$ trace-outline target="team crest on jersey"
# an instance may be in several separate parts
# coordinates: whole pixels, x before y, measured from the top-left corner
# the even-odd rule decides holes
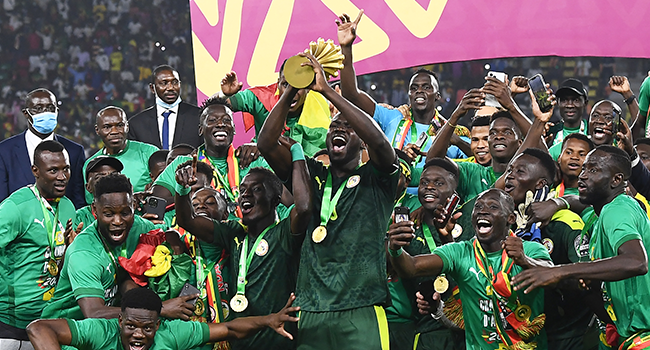
[[[546,248],[549,254],[551,254],[553,251],[554,247],[554,243],[551,239],[547,238],[544,238],[542,242],[542,243]]]
[[[255,251],[256,255],[262,257],[266,255],[269,249],[269,247],[268,242],[264,239],[262,239],[257,247]]]
[[[354,175],[349,178],[345,187],[349,189],[355,187],[359,184],[360,180],[360,176],[358,175]]]
[[[452,236],[453,238],[457,238],[460,237],[463,232],[463,230],[462,226],[456,223],[453,229],[452,230]]]

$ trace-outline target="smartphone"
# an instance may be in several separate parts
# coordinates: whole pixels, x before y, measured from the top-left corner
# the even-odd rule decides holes
[[[179,295],[179,297],[185,296],[188,295],[193,295],[200,294],[200,293],[199,289],[195,287],[188,282],[186,282],[183,287]],[[197,298],[194,298],[186,301],[194,306],[197,301]]]
[[[454,192],[449,199],[446,207],[445,208],[446,212],[447,212],[449,217],[451,217],[456,209],[459,203],[460,199],[459,195],[455,192]]]
[[[488,106],[495,107],[499,108],[502,107],[498,101],[497,101],[495,96],[491,94],[486,94],[485,101],[485,105]],[[487,75],[488,77],[492,77],[497,79],[502,82],[505,82],[506,74],[502,72],[499,72],[489,71]]]
[[[428,302],[431,305],[435,304],[434,303],[433,296],[435,291],[434,288],[434,280],[425,280],[427,281],[420,282],[418,287],[418,291],[421,293],[424,298],[424,300]]]
[[[538,74],[529,79],[529,86],[540,108],[541,112],[546,113],[552,109],[552,104],[548,99],[549,95],[546,88],[546,84],[541,74]]]
[[[612,134],[613,138],[618,139],[617,134],[621,129],[621,118],[620,113],[619,113],[615,110],[613,110],[614,120],[613,118],[612,125]]]
[[[407,207],[403,206],[399,206],[394,208],[394,222],[397,223],[410,220],[410,209]]]
[[[146,198],[145,197],[144,213],[151,213],[156,214],[159,220],[163,220],[167,204],[165,199],[154,196],[150,196]]]
[[[428,138],[426,132],[422,132],[418,137],[418,138],[415,143],[415,147],[416,146],[421,150],[425,143]]]

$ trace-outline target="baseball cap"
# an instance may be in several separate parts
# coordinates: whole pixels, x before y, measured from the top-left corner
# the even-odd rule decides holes
[[[110,166],[116,170],[117,172],[121,172],[123,169],[123,165],[121,161],[113,157],[105,156],[101,155],[91,160],[88,164],[86,171],[86,176],[95,169],[101,166],[106,165]]]
[[[559,88],[555,94],[555,95],[559,97],[565,93],[570,91],[574,92],[583,97],[587,100],[588,98],[587,92],[582,82],[579,80],[572,78],[570,78],[564,81],[563,81]]]

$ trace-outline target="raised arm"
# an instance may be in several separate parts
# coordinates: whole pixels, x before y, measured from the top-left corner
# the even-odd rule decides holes
[[[631,88],[627,77],[623,76],[612,76],[609,81],[609,85],[612,91],[619,93],[623,98],[626,104],[631,116],[631,125],[635,125],[639,115],[639,111],[640,111],[638,102]]]
[[[470,89],[463,97],[460,103],[452,114],[448,121],[438,132],[430,148],[427,153],[426,162],[434,158],[440,158],[445,157],[450,143],[451,138],[454,133],[455,127],[460,119],[470,110],[474,109],[475,110],[480,108],[480,106],[484,104],[485,93],[484,93],[478,89]]]
[[[287,139],[288,141],[286,144],[291,153],[292,159],[292,183],[294,206],[290,212],[291,228],[292,235],[301,235],[305,233],[312,214],[312,184],[309,172],[305,160],[303,151],[301,145],[291,139]]]
[[[61,350],[61,345],[70,345],[72,339],[72,335],[68,323],[65,319],[55,319],[47,320],[42,319],[31,322],[27,327],[26,331],[30,341],[35,350]]]
[[[208,243],[212,243],[214,239],[213,235],[215,222],[210,218],[195,214],[193,210],[189,191],[189,187],[197,182],[196,173],[197,159],[197,155],[193,154],[192,164],[176,170],[176,182],[183,187],[185,193],[175,193],[175,197],[176,221],[178,225],[203,241]]]
[[[276,104],[270,112],[259,133],[257,140],[257,144],[260,151],[277,176],[282,180],[288,180],[292,171],[291,154],[289,150],[280,144],[279,139],[282,133],[291,103],[298,90],[292,86],[288,85]]]
[[[296,296],[292,293],[285,307],[277,313],[272,314],[265,316],[258,316],[238,318],[232,321],[221,323],[209,323],[210,337],[209,342],[214,342],[232,339],[241,339],[250,336],[266,327],[270,327],[282,336],[293,340],[293,336],[284,329],[284,322],[297,322],[299,318],[290,315],[300,310],[300,307],[291,307]]]
[[[532,123],[527,116],[523,113],[514,100],[512,96],[512,93],[508,85],[508,81],[507,76],[505,83],[493,77],[486,77],[486,83],[481,90],[485,93],[493,94],[501,106],[507,110],[513,118],[513,119],[523,134],[527,134]]]
[[[391,264],[395,269],[400,277],[407,278],[438,275],[441,271],[443,267],[443,261],[438,255],[432,254],[420,255],[413,257],[402,249],[409,244],[415,236],[414,231],[413,222],[409,221],[404,221],[391,224],[388,231],[389,241],[387,246]]]
[[[526,270],[514,277],[512,281],[516,290],[525,289],[525,293],[529,293],[536,288],[555,284],[562,280],[571,278],[578,279],[609,281],[618,281],[648,273],[648,263],[646,251],[641,240],[637,239],[633,239],[622,244],[617,251],[617,256],[604,259],[599,259],[594,261],[562,265],[550,268],[537,268]]]
[[[374,116],[375,102],[371,97],[358,89],[357,83],[357,79],[353,63],[352,46],[356,38],[356,30],[363,13],[362,9],[355,20],[351,21],[350,17],[346,14],[341,15],[336,22],[338,29],[338,39],[342,53],[345,57],[343,63],[344,67],[340,72],[341,92],[343,96],[370,116]]]
[[[396,155],[389,141],[378,125],[369,115],[340,95],[327,84],[322,67],[313,55],[301,53],[300,55],[306,57],[310,60],[302,64],[313,67],[315,74],[315,81],[309,88],[321,93],[338,109],[352,128],[361,139],[366,144],[370,160],[377,170],[384,172],[391,173],[395,170]]]

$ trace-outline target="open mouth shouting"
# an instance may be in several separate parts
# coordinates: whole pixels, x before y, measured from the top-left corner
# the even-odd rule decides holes
[[[602,141],[607,139],[612,133],[611,127],[605,126],[604,124],[600,124],[596,126],[595,125],[592,134],[592,139]]]
[[[242,200],[240,204],[240,206],[243,215],[247,215],[250,214],[254,207],[254,205],[251,201],[247,200]]]
[[[229,134],[225,131],[221,130],[215,130],[215,133],[214,131],[213,136],[216,141],[220,141],[223,142],[227,141],[228,135]]]
[[[483,219],[478,219],[476,225],[476,232],[481,235],[489,235],[492,231],[493,226],[491,222],[489,220],[482,218]]]
[[[136,341],[134,341],[129,343],[129,350],[142,350],[145,348],[146,344],[142,342]]]
[[[345,135],[341,133],[333,136],[331,141],[332,147],[332,151],[336,153],[340,153],[344,151],[346,146],[347,146],[348,140],[343,136]]]
[[[419,105],[425,105],[427,101],[426,96],[424,95],[417,95],[414,100],[414,104]]]

